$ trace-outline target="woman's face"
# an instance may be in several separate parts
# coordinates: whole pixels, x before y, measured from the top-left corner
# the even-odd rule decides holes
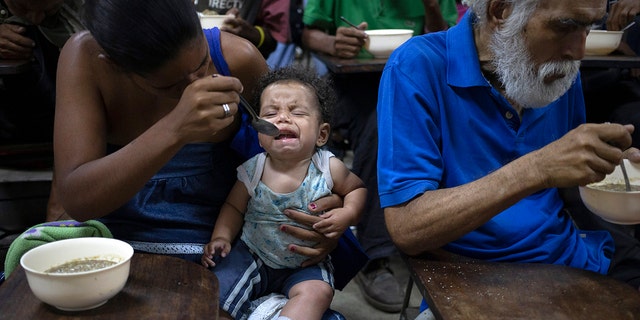
[[[208,44],[204,35],[199,37],[184,47],[175,58],[164,66],[153,72],[145,76],[133,75],[134,81],[146,91],[157,95],[175,99],[179,99],[187,86],[197,79],[202,78],[211,74],[209,68],[211,64],[211,59]]]
[[[321,122],[321,115],[317,98],[312,89],[298,82],[288,81],[274,83],[266,87],[261,96],[260,116],[278,127],[280,134],[275,137],[259,134],[260,145],[273,157],[284,156],[289,159],[310,157],[317,146],[321,146],[326,143],[329,131],[329,124]]]

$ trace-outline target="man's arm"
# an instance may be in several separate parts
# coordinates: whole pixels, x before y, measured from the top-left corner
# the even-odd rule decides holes
[[[452,188],[428,191],[408,202],[397,206],[385,208],[385,218],[389,232],[396,245],[404,252],[411,255],[416,255],[442,246],[477,228],[513,204],[536,191],[546,188],[576,186],[602,180],[606,174],[612,172],[623,156],[623,151],[630,145],[633,126],[624,126],[616,124],[587,124],[576,128],[560,139],[543,148],[525,155],[484,177],[470,183]]]

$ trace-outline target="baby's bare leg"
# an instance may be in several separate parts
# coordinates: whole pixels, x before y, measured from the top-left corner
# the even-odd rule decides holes
[[[330,306],[333,296],[334,291],[328,283],[320,280],[311,280],[301,282],[293,286],[289,292],[289,300],[279,315],[287,317],[292,320],[307,319],[311,320],[315,319],[320,320],[323,314]]]

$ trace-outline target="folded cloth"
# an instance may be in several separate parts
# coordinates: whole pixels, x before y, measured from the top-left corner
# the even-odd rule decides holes
[[[12,242],[6,255],[4,271],[5,277],[9,277],[10,273],[18,266],[21,256],[31,249],[47,243],[65,239],[84,237],[101,237],[112,238],[113,236],[107,227],[102,223],[96,220],[89,220],[84,222],[80,222],[73,220],[60,220],[62,221],[47,222],[36,225],[32,227],[24,232]]]

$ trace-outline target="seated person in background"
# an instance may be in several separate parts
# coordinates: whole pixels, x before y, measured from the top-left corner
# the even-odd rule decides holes
[[[290,0],[252,0],[226,1],[215,1],[199,0],[195,2],[198,11],[210,10],[222,15],[234,15],[236,19],[226,19],[224,24],[220,29],[247,39],[257,47],[266,59],[275,50],[278,43],[286,43],[291,41],[290,36],[289,18]]]
[[[640,0],[609,0],[608,3],[609,3],[608,16],[606,22],[606,29],[615,31],[616,30],[621,30],[634,20],[640,12]]]
[[[31,70],[22,74],[3,77],[0,86],[0,144],[11,144],[51,142],[55,99],[55,81],[58,58],[60,50],[71,34],[84,29],[79,16],[83,0],[4,0],[0,1],[0,59],[19,60],[31,60]]]
[[[353,74],[333,75],[333,79],[338,95],[337,111],[332,120],[332,128],[341,141],[346,139],[354,154],[352,171],[363,179],[368,191],[368,197],[363,217],[357,227],[358,239],[371,259],[369,263],[357,277],[357,282],[367,302],[378,309],[388,312],[400,312],[404,295],[401,286],[389,267],[389,258],[397,252],[386,230],[383,213],[377,196],[376,163],[377,137],[376,122],[376,106],[378,85],[381,73],[376,72]],[[412,29],[415,36],[430,31],[442,30],[456,23],[457,13],[454,0],[370,1],[336,0],[309,0],[306,5],[303,18],[305,26],[303,32],[302,41],[306,48],[314,52],[318,52],[342,58],[372,57],[362,49],[366,39],[365,29],[376,29],[395,28]],[[359,25],[358,29],[351,27],[341,20],[341,15]]]
[[[604,122],[609,121],[624,124],[633,124],[637,127],[640,126],[640,69],[606,68],[582,68],[581,73],[584,91],[588,122]],[[640,11],[640,0],[622,0],[609,2],[607,19],[597,29],[620,30],[636,19],[637,23],[626,31],[619,47],[613,54],[618,55],[637,56],[640,51],[640,19],[635,18]],[[634,147],[640,148],[640,130],[635,130],[632,135]]]
[[[319,216],[324,219],[314,224],[312,228],[329,238],[338,239],[349,226],[357,223],[366,198],[366,191],[361,180],[327,150],[322,149],[328,139],[330,130],[329,121],[334,98],[330,83],[301,68],[290,67],[276,70],[264,76],[260,84],[260,116],[278,127],[281,133],[276,137],[259,134],[260,145],[267,151],[253,157],[238,168],[238,179],[222,207],[209,243],[204,248],[202,264],[213,269],[220,280],[220,293],[221,318],[241,318],[246,312],[250,301],[273,292],[282,292],[289,299],[279,314],[288,319],[320,319],[331,303],[334,289],[332,264],[329,258],[314,265],[301,266],[307,258],[296,253],[296,245],[311,246],[315,243],[302,241],[277,231],[283,223],[293,223],[281,212],[289,207],[305,212],[308,204],[332,193],[344,196],[344,207]],[[248,276],[247,270],[253,270]]]
[[[640,284],[640,260],[638,254],[618,248],[638,247],[638,241],[626,233],[579,230],[564,207],[558,188],[574,187],[602,180],[625,157],[640,162],[640,153],[636,148],[629,149],[634,126],[615,124],[585,124],[585,110],[579,74],[580,60],[584,54],[584,40],[591,25],[601,20],[606,12],[605,1],[539,0],[512,1],[494,0],[470,0],[468,12],[458,25],[447,31],[413,38],[393,53],[386,65],[380,85],[378,109],[379,143],[378,163],[380,197],[389,231],[395,244],[408,255],[417,255],[441,247],[456,254],[492,261],[559,264],[610,275],[637,288]]]

